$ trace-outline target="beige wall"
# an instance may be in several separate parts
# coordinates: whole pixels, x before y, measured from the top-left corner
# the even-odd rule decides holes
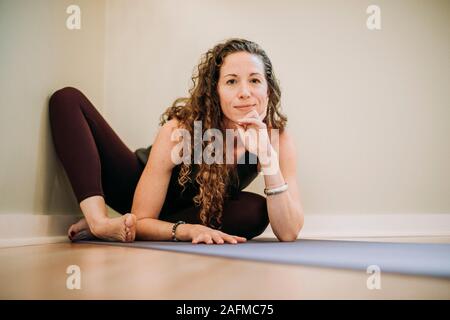
[[[190,75],[201,54],[222,39],[237,36],[254,40],[265,48],[271,58],[282,85],[284,110],[289,118],[289,127],[296,140],[298,149],[298,174],[305,213],[431,213],[450,212],[450,107],[449,103],[450,1],[435,1],[333,1],[237,1],[132,1],[111,0],[107,2],[107,24],[105,82],[105,112],[112,125],[132,149],[151,143],[156,133],[159,116],[174,98],[186,94],[190,83]],[[366,9],[371,3],[381,6],[382,28],[379,32],[366,29]],[[260,178],[250,189],[262,191]]]
[[[74,197],[54,153],[49,130],[47,107],[49,93],[68,84],[79,87],[102,112],[113,127],[131,149],[147,145],[153,141],[160,115],[174,98],[187,94],[191,73],[201,54],[219,41],[234,36],[249,38],[261,44],[271,57],[283,91],[283,106],[298,147],[298,175],[306,214],[450,212],[450,164],[449,48],[450,1],[436,1],[233,1],[164,1],[76,0],[82,11],[82,30],[70,31],[65,27],[66,9],[74,1],[54,0],[0,0],[0,98],[1,126],[0,213],[79,213]],[[382,31],[370,31],[365,27],[367,5],[375,3],[381,6]],[[262,187],[260,179],[250,189],[260,191]]]
[[[48,99],[50,94],[59,88],[69,85],[76,86],[83,90],[100,109],[103,105],[104,67],[104,1],[77,0],[76,4],[81,7],[81,30],[72,30],[66,29],[66,20],[69,15],[65,9],[75,1],[57,0],[0,0],[0,7],[0,144],[2,149],[0,159],[0,212],[12,214],[63,214],[80,213],[66,176],[55,156],[48,123]]]

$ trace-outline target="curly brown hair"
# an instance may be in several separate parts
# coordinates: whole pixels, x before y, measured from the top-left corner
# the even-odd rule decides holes
[[[280,112],[280,105],[281,91],[273,70],[271,62],[264,50],[256,43],[244,39],[232,38],[215,46],[203,55],[191,79],[193,84],[189,92],[189,98],[177,98],[171,106],[161,115],[160,126],[172,119],[177,119],[180,127],[186,129],[193,138],[194,126],[194,121],[201,121],[203,134],[208,129],[216,128],[225,133],[225,128],[223,124],[223,113],[221,109],[217,87],[220,74],[220,69],[226,57],[232,53],[245,52],[256,55],[261,58],[264,65],[266,80],[268,84],[269,98],[267,114],[264,120],[268,128],[279,129],[281,133],[285,127],[288,118]],[[193,199],[196,206],[200,206],[200,219],[204,225],[220,228],[224,201],[227,196],[226,192],[231,176],[236,175],[235,170],[224,164],[215,163],[211,164],[201,163],[194,180],[199,186],[199,193]],[[192,182],[190,177],[192,170],[191,164],[182,163],[177,182],[185,189],[186,182]],[[210,142],[196,141],[201,144],[202,151]],[[191,147],[194,148],[194,141],[191,141]]]

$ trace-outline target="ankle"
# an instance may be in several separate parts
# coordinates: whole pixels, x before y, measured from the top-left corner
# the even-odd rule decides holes
[[[110,219],[111,218],[105,217],[94,217],[96,218],[86,219],[89,227],[94,233],[95,231],[96,230],[100,229],[106,224],[107,224]]]
[[[107,208],[103,197],[99,196],[93,196],[88,198],[87,198],[80,202],[80,207],[83,213],[90,228],[95,228],[96,226],[105,224],[109,220]]]

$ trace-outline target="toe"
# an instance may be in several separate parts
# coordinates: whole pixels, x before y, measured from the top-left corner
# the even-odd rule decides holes
[[[126,219],[126,225],[129,232],[128,231],[127,237],[127,241],[131,242],[134,241],[136,232],[136,216],[133,214],[128,214],[128,216]]]
[[[73,229],[74,229],[73,224],[68,230],[68,234],[67,232],[69,239],[73,239],[72,238],[75,233]]]
[[[128,228],[134,227],[136,220],[136,219],[135,215],[131,214],[126,214],[125,217],[125,223],[126,227],[130,227]]]

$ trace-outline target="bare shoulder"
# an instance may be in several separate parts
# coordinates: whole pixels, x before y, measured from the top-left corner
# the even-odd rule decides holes
[[[171,170],[175,165],[171,160],[171,152],[178,142],[173,138],[173,134],[176,130],[180,128],[179,121],[175,119],[171,119],[165,123],[160,127],[156,137],[152,145],[152,148],[150,153],[148,165],[159,168],[165,170]]]
[[[162,125],[159,129],[155,142],[156,143],[162,144],[167,147],[171,147],[176,143],[172,138],[173,133],[178,129],[180,129],[180,124],[178,120],[176,119],[171,119]]]
[[[179,120],[174,118],[174,119],[169,120],[162,125],[160,129],[160,131],[162,131],[166,133],[168,132],[172,132],[174,130],[178,128],[180,128],[180,124]]]

